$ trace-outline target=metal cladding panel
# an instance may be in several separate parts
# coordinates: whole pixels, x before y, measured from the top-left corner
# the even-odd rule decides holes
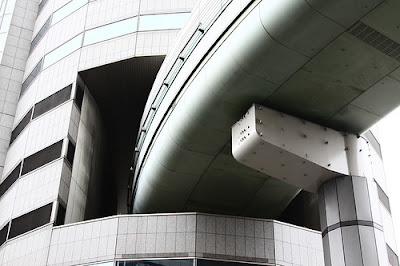
[[[359,19],[376,7],[378,5],[384,1],[382,0],[367,0],[359,1],[337,0],[307,0],[311,7],[321,14],[338,23],[345,27],[349,27]]]
[[[316,192],[320,184],[330,178],[344,174],[348,174],[348,169],[345,148],[345,140],[341,133],[258,105],[253,105],[240,121],[235,124],[232,129],[232,147],[233,155],[239,162],[268,175],[311,192]]]

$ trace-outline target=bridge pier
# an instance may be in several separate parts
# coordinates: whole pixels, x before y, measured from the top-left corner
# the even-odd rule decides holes
[[[323,241],[325,265],[329,266],[350,265],[363,265],[365,266],[388,265],[388,261],[386,253],[386,245],[384,239],[383,230],[380,219],[379,206],[376,184],[372,181],[364,177],[354,176],[344,176],[327,180],[319,189],[318,193],[321,227]]]
[[[330,266],[377,266],[389,265],[387,249],[383,229],[377,184],[375,180],[383,176],[382,160],[378,157],[367,139],[353,134],[344,133],[257,105],[253,105],[245,115],[232,127],[232,153],[237,161],[259,171],[309,192],[318,193],[321,229],[324,249],[325,265]]]

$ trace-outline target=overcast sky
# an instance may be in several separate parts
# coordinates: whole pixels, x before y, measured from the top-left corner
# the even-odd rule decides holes
[[[393,222],[396,237],[397,247],[399,247],[400,241],[400,108],[398,108],[381,121],[378,124],[378,128],[384,164],[389,195]]]

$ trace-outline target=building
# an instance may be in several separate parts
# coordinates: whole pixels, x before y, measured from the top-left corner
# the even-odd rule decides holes
[[[1,175],[0,192],[0,265],[7,265],[287,265],[398,265],[379,142],[368,128],[400,104],[400,36],[397,16],[400,4],[392,0],[329,1],[315,0],[256,1],[248,0],[56,0],[1,0],[0,61],[0,130]]]

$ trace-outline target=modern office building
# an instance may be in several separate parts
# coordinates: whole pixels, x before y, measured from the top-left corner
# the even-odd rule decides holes
[[[0,23],[0,265],[330,265],[399,265],[378,135],[371,127],[400,104],[400,3],[394,0],[43,0],[1,0]]]

